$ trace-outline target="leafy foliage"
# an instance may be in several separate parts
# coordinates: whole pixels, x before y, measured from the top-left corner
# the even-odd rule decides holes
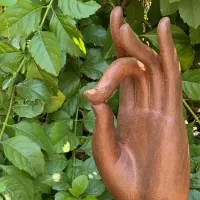
[[[23,200],[74,200],[78,199],[89,200],[113,200],[112,196],[108,192],[99,175],[92,156],[91,145],[91,140],[94,124],[94,115],[89,104],[83,97],[83,91],[92,88],[100,78],[110,63],[114,60],[115,52],[109,25],[110,12],[115,5],[123,5],[126,17],[126,22],[130,24],[133,30],[143,42],[158,51],[157,34],[156,27],[162,16],[170,16],[172,33],[182,70],[183,88],[184,117],[187,123],[191,162],[191,188],[189,200],[200,200],[200,122],[199,117],[200,95],[200,23],[199,16],[200,3],[195,0],[163,0],[143,1],[134,0],[130,1],[102,0],[0,0],[0,81],[1,85],[0,96],[0,139],[1,143],[0,154],[0,199]],[[108,102],[116,115],[118,111],[118,98],[120,92],[116,91]]]

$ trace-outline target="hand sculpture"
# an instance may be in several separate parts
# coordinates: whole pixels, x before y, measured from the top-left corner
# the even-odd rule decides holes
[[[121,7],[117,7],[112,11],[111,18],[111,31],[117,54],[119,58],[113,62],[96,86],[92,89],[85,92],[86,98],[91,102],[96,118],[95,126],[92,143],[93,155],[100,174],[108,189],[116,200],[187,200],[189,189],[189,164],[188,143],[185,125],[182,116],[182,96],[180,68],[170,30],[170,22],[168,18],[163,18],[158,25],[158,39],[160,52],[160,56],[150,48],[139,41],[134,35],[129,25],[125,24]],[[110,97],[120,83],[120,103],[118,115],[118,126],[116,131],[113,121],[113,113],[105,101]]]

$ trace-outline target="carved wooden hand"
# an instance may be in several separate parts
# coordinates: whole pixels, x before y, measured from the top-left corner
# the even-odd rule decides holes
[[[175,48],[173,42],[170,29],[170,22],[168,18],[163,18],[158,25],[158,39],[160,52],[160,56],[150,48],[139,41],[134,35],[129,25],[125,24],[121,7],[117,7],[112,11],[111,18],[111,30],[117,53],[118,59],[114,62],[110,66],[96,86],[92,89],[85,92],[85,95],[92,105],[96,118],[92,144],[94,158],[100,174],[108,189],[116,200],[187,200],[189,188],[189,164],[188,143],[185,125],[182,116],[182,97],[180,69]],[[110,97],[119,84],[120,86],[120,103],[118,115],[118,126],[116,131],[113,121],[113,113],[105,101]]]

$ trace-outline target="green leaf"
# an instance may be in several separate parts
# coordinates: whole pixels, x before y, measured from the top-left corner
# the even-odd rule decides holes
[[[82,200],[97,200],[97,198],[93,196],[89,196],[91,195],[87,196]]]
[[[50,28],[52,32],[54,32],[59,41],[63,51],[66,53],[68,53],[73,56],[84,56],[86,53],[86,51],[84,43],[82,39],[82,35],[81,34],[76,27],[76,23],[73,19],[68,16],[54,12],[50,23]]]
[[[95,112],[91,111],[89,112],[85,115],[84,115],[83,119],[83,123],[87,131],[88,130],[89,132],[93,132],[95,122],[95,118],[94,113]]]
[[[75,72],[71,71],[67,71],[67,72],[62,73],[59,78],[59,87],[62,92],[65,96],[66,100],[70,98],[76,93],[79,88],[80,84],[80,78]]]
[[[200,188],[200,172],[196,172],[198,173],[193,173],[195,174],[191,173],[190,176],[190,181],[191,179],[190,184],[190,188],[192,189],[196,189]]]
[[[44,103],[39,100],[34,101],[36,102],[28,101],[24,102],[18,101],[13,107],[13,109],[18,116],[22,117],[31,118],[35,117],[39,115],[43,112],[44,107]]]
[[[94,43],[96,45],[102,46],[104,45],[104,41],[106,36],[106,31],[103,27],[99,25],[92,24],[83,29],[83,35],[85,42],[90,43]]]
[[[83,93],[83,92],[92,88],[96,85],[96,82],[91,82],[87,84],[80,89],[79,94],[79,106],[80,108],[84,108],[88,110],[91,110],[91,106],[89,102],[84,98]]]
[[[157,24],[158,24],[159,21],[161,17],[160,4],[160,0],[154,0],[154,2],[153,0],[150,8],[147,14],[148,20],[151,24],[151,26],[153,26]]]
[[[83,194],[86,189],[87,189],[88,185],[88,180],[86,175],[81,175],[79,176],[72,181],[72,188],[69,189],[70,193],[77,197],[78,197],[82,194]]]
[[[193,172],[200,171],[200,145],[197,145],[193,144],[191,145],[190,146],[190,158],[191,160],[190,164],[191,168],[191,172]]]
[[[59,73],[62,67],[61,56],[61,49],[57,39],[55,35],[51,32],[46,32],[48,31],[42,32],[44,31],[38,31],[31,41],[30,44],[29,50],[37,64],[43,69],[53,75],[58,76]]]
[[[91,137],[87,137],[87,139],[84,144],[79,148],[84,151],[87,155],[92,156],[92,138]]]
[[[29,35],[30,33],[35,31],[39,25],[41,18],[41,11],[42,7],[39,5],[33,3],[29,0],[18,0],[17,2],[14,6],[8,7],[5,11],[0,17],[1,24],[0,25],[0,34],[1,36],[10,37],[22,37],[25,35]]]
[[[9,99],[7,95],[4,91],[0,90],[0,115],[6,115],[7,113],[7,112],[9,105]]]
[[[160,4],[161,12],[163,16],[169,15],[175,13],[178,9],[178,4],[177,2],[171,3],[170,4],[168,0],[160,0]]]
[[[19,181],[21,185],[23,185],[29,196],[29,199],[33,199],[34,200],[33,198],[34,194],[34,188],[35,190],[32,178],[25,172],[12,165],[8,166],[10,165],[1,165],[0,167],[4,172],[5,174],[13,177]]]
[[[56,93],[57,95],[58,89],[58,81],[57,77],[54,76],[41,69],[35,62],[32,58],[28,66],[26,77],[26,79],[37,79],[41,80],[46,84],[44,85],[48,86],[48,89],[53,91],[55,95]]]
[[[43,81],[35,79],[30,79],[22,82],[17,85],[17,89],[16,90],[19,95],[24,99],[27,99],[33,101],[37,99],[46,102],[50,101],[49,100],[49,93],[47,88]]]
[[[71,193],[70,195],[69,193],[64,191],[59,191],[61,192],[57,192],[55,195],[55,200],[66,200],[67,197],[71,197]]]
[[[190,26],[194,27],[196,29],[200,24],[199,17],[200,19],[200,9],[199,2],[195,0],[189,0],[191,1],[185,0],[181,0],[178,5],[179,11],[181,17],[184,21],[185,22]]]
[[[197,190],[190,190],[189,199],[187,200],[199,200],[200,194],[200,192]]]
[[[26,188],[18,178],[11,176],[5,176],[0,178],[0,183],[5,185],[6,189],[4,195],[8,197],[5,199],[16,200],[25,200],[30,199],[29,194],[28,196],[28,192]]]
[[[181,66],[182,70],[184,70],[184,71],[188,69],[192,66],[194,59],[195,52],[190,44],[190,42],[189,37],[185,34],[183,30],[178,27],[174,25],[171,25],[171,30],[174,43],[176,47],[178,56]],[[148,38],[156,48],[157,49],[158,49],[157,32],[157,30],[155,29],[141,36]]]
[[[24,136],[16,136],[12,138],[4,141],[2,143],[5,155],[16,167],[27,172],[32,176],[35,177],[40,174],[44,173],[44,158],[39,146],[31,140],[28,138]]]
[[[73,134],[72,133],[72,126],[73,122],[71,119],[67,119],[59,122],[55,122],[52,128],[50,135],[51,140],[54,147],[54,152],[57,153],[65,153],[71,151],[77,147],[79,143],[78,137],[77,137]]]
[[[49,186],[53,189],[59,191],[67,190],[70,186],[68,183],[68,179],[67,178],[66,173],[62,172],[58,173],[54,173],[50,175],[46,175],[42,177],[41,178],[41,182],[44,184]]]
[[[64,105],[64,110],[70,115],[68,116],[73,116],[75,113],[77,109],[78,103],[78,96],[77,94],[73,96],[66,101]]]
[[[64,154],[53,154],[53,155],[52,159],[47,161],[46,164],[46,169],[49,174],[57,173],[58,172],[62,172],[60,171],[64,170],[67,165],[67,160]]]
[[[89,179],[101,179],[100,175],[99,177],[98,169],[97,171],[96,165],[94,161],[93,157],[91,157],[89,158],[82,163],[80,164],[82,165],[75,167],[77,168],[76,171],[77,169],[76,173],[77,177],[79,175],[83,175],[83,174],[88,176]]]
[[[65,15],[68,15],[72,17],[77,19],[86,18],[95,13],[100,7],[101,6],[94,1],[95,0],[91,0],[89,1],[84,3],[80,1],[76,0],[67,0],[69,1],[62,0],[58,0],[58,5],[62,11]]]
[[[108,59],[114,56],[115,54],[115,50],[114,43],[113,43],[111,34],[110,27],[109,27],[107,31],[106,36],[104,43],[103,54],[103,59]]]
[[[50,100],[45,106],[44,112],[47,113],[52,113],[56,111],[61,107],[64,102],[65,98],[64,94],[60,91],[59,90],[57,96],[52,96],[51,95]]]
[[[4,183],[0,181],[0,193],[3,193],[6,189],[6,187]]]
[[[25,136],[29,138],[38,145],[38,146],[46,151],[51,158],[53,151],[53,147],[48,136],[45,133],[43,129],[40,125],[39,123],[23,121],[20,122],[20,123],[12,125],[11,126],[15,131],[16,135],[21,135]]]
[[[85,195],[99,196],[100,195],[105,191],[105,186],[101,180],[97,179],[90,179],[89,182],[87,189],[85,192]]]
[[[184,92],[188,97],[189,98],[195,101],[199,101],[200,99],[200,83],[196,83],[189,81],[182,81],[182,88]]]
[[[95,79],[100,79],[103,74],[108,67],[108,65],[106,61],[101,57],[103,56],[96,55],[97,52],[100,52],[101,54],[101,51],[96,51],[96,49],[90,49],[88,52],[87,56],[87,60],[82,64],[81,68],[81,72],[90,78]],[[95,53],[95,56],[94,54]]]
[[[16,4],[17,2],[17,0],[0,0],[0,5],[5,6],[12,6]]]
[[[13,46],[8,43],[4,42],[0,42],[0,61],[5,63],[6,62],[13,62],[13,60],[16,62],[18,60],[22,57],[22,52]]]
[[[191,44],[194,44],[192,45],[200,43],[200,27],[199,25],[197,29],[195,29],[192,27],[190,27],[190,34]]]
[[[143,30],[144,13],[144,9],[142,5],[141,1],[135,0],[131,0],[129,4],[128,5],[125,10],[126,14],[126,19],[127,21],[130,25],[135,33],[140,34],[142,34]]]
[[[191,45],[187,45],[177,44],[174,46],[176,47],[177,53],[181,66],[182,71],[185,71],[192,67],[193,61],[194,63],[195,52]]]
[[[196,83],[200,83],[200,69],[191,69],[193,70],[189,70],[184,73],[183,72],[182,79],[183,81],[187,81]]]

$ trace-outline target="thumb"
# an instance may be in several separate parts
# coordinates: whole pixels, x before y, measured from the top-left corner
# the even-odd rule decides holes
[[[108,167],[112,167],[112,165],[116,162],[120,155],[120,149],[118,141],[117,142],[116,130],[114,126],[114,116],[112,111],[108,105],[107,103],[103,103],[96,105],[92,105],[92,108],[94,112],[95,116],[95,126],[92,141],[92,147],[93,153],[97,166],[101,172],[102,167],[106,168]]]

